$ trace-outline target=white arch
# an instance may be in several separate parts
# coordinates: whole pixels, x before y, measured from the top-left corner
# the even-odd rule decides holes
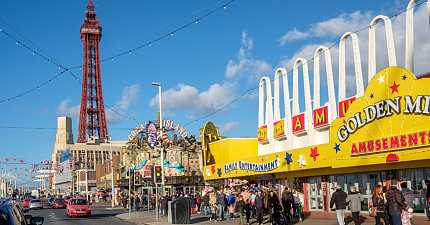
[[[336,118],[337,113],[336,106],[335,90],[333,77],[333,73],[331,56],[330,49],[325,46],[319,46],[314,53],[314,65],[313,69],[314,73],[314,91],[313,108],[315,109],[320,107],[320,88],[321,90],[320,83],[320,53],[324,53],[326,71],[327,87],[328,96],[329,116],[329,122]]]
[[[405,39],[405,67],[411,71],[413,72],[414,70],[414,62],[413,64],[414,56],[413,50],[414,44],[414,9],[416,4],[416,0],[410,0],[407,6],[406,17]]]
[[[303,79],[304,83],[303,83],[305,102],[305,127],[308,128],[312,122],[312,110],[310,88],[309,77],[307,60],[303,58],[297,58],[294,63],[293,68],[293,114],[296,115],[300,113],[299,102],[299,97],[298,88],[299,84],[298,73],[298,68],[300,64],[301,63],[303,71]]]
[[[387,45],[388,57],[389,66],[397,66],[395,49],[395,45],[393,33],[391,20],[387,16],[381,15],[377,15],[379,16],[374,17],[372,21],[370,22],[369,27],[369,38],[368,42],[369,46],[368,59],[368,81],[376,74],[376,47],[375,32],[377,23],[383,21],[385,26],[386,44]]]
[[[275,70],[274,83],[274,121],[277,121],[281,119],[280,110],[280,81],[282,78],[282,84],[284,103],[284,107],[285,117],[287,120],[291,118],[291,113],[289,87],[288,82],[287,71],[283,68],[279,68]]]
[[[267,123],[268,127],[268,133],[270,133],[269,125],[274,121],[273,120],[273,103],[271,86],[270,79],[270,78],[265,76],[260,78],[259,87],[259,112],[258,125],[259,127]],[[266,100],[266,104],[264,106],[264,100]],[[265,94],[264,90],[266,90]]]
[[[364,94],[364,88],[362,72],[360,50],[359,45],[358,38],[357,34],[351,32],[347,32],[343,34],[340,40],[339,47],[339,101],[345,100],[346,96],[346,82],[345,78],[346,74],[345,67],[345,43],[348,37],[351,37],[352,41],[353,49],[354,63],[356,83],[356,92],[357,90],[356,96],[359,97]]]
[[[284,122],[285,132],[288,139],[289,139],[289,135],[291,132],[291,115],[290,96],[289,91],[288,78],[286,69],[282,68],[278,68],[275,72],[274,81],[274,122],[279,120],[281,119],[280,110],[280,80],[282,79],[283,94],[284,102],[284,118],[285,118]]]

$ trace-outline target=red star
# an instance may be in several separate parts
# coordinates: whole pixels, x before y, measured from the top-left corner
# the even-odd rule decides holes
[[[396,84],[395,80],[394,82],[390,87],[390,88],[392,92],[393,95],[395,92],[398,93],[398,89],[400,85],[401,84]]]
[[[315,162],[318,155],[319,157],[319,155],[317,147],[313,147],[311,148],[311,152],[310,156],[312,157]]]

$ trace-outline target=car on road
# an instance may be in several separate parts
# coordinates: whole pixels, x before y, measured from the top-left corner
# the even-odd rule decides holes
[[[84,198],[74,198],[68,201],[70,202],[67,204],[66,211],[66,215],[70,217],[83,217],[83,216],[87,217],[91,216],[91,209],[90,205],[86,199]]]
[[[30,209],[42,209],[43,207],[42,202],[38,199],[32,199],[30,202],[29,210]]]
[[[55,199],[53,203],[52,204],[52,208],[55,209],[61,209],[66,208],[66,203],[64,199]]]
[[[34,217],[30,215],[24,215],[24,214],[21,208],[18,204],[17,202],[10,200],[4,199],[0,199],[0,224],[3,225],[42,225],[44,221],[44,217]]]

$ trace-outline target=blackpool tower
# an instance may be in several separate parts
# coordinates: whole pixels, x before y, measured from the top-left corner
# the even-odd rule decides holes
[[[92,0],[88,0],[87,7],[83,24],[80,30],[80,35],[83,45],[83,51],[84,55],[82,71],[83,70],[82,89],[78,135],[77,143],[86,143],[88,138],[93,137],[98,138],[99,142],[104,142],[108,136],[105,112],[103,98],[101,74],[100,67],[99,44],[101,37],[101,27],[96,16],[94,4]]]

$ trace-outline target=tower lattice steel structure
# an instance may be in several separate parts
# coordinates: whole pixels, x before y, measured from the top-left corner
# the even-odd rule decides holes
[[[88,0],[84,22],[80,29],[81,39],[83,44],[84,56],[82,71],[83,71],[82,90],[78,136],[78,143],[84,143],[87,141],[87,137],[96,137],[103,143],[106,139],[108,134],[104,107],[100,68],[99,45],[102,30],[96,15],[94,4],[92,0]]]

